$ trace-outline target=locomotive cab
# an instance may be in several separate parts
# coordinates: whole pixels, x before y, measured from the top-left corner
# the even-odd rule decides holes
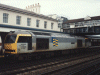
[[[29,50],[32,50],[32,36],[29,34],[8,34],[6,37],[4,45],[5,53],[6,54],[16,54],[26,52]]]
[[[17,50],[17,46],[16,42],[15,44],[17,35],[7,35],[5,41],[4,45],[5,53],[9,53],[16,54],[17,53],[16,48]]]

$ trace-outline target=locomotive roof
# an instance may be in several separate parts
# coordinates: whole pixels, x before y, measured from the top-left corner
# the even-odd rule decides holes
[[[68,37],[72,38],[75,37],[68,34],[58,33],[51,33],[39,32],[32,32],[33,34],[39,36],[37,35],[46,36],[59,37]]]
[[[32,36],[36,36],[34,35],[39,36],[37,35],[44,36],[48,36],[57,37],[61,37],[64,38],[62,37],[71,38],[83,38],[81,37],[75,36],[68,34],[58,33],[54,33],[42,32],[36,32],[24,31],[11,31],[10,34],[31,34]]]
[[[23,31],[10,31],[10,34],[31,34],[29,32]]]

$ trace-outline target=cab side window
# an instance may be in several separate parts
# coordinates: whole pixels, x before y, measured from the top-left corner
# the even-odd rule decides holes
[[[30,37],[23,36],[19,36],[18,43],[28,43],[28,38]]]
[[[28,43],[28,50],[32,50],[32,37],[30,36],[19,36],[18,43]]]

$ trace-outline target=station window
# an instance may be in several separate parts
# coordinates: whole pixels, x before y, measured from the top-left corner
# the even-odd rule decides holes
[[[41,20],[36,20],[36,27],[39,27],[39,21]]]
[[[27,26],[30,26],[31,24],[31,18],[27,18]]]
[[[61,28],[61,25],[63,24],[59,23],[58,24],[58,28]]]
[[[51,23],[51,29],[53,29],[53,27],[54,23]]]
[[[16,16],[16,24],[20,25],[21,20],[21,16]]]
[[[3,23],[8,23],[8,15],[10,14],[6,13],[3,13]]]
[[[47,28],[47,23],[48,22],[44,21],[44,28]]]

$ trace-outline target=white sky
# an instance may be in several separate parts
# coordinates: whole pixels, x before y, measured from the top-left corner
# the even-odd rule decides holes
[[[40,13],[46,15],[52,14],[56,14],[58,15],[67,17],[68,19],[72,19],[83,18],[87,16],[87,15],[92,17],[93,16],[100,16],[100,0],[0,0],[0,3],[3,4],[4,4],[16,7],[23,9],[27,8],[26,7],[26,6],[31,5],[37,3],[38,3],[42,6],[41,7]]]

